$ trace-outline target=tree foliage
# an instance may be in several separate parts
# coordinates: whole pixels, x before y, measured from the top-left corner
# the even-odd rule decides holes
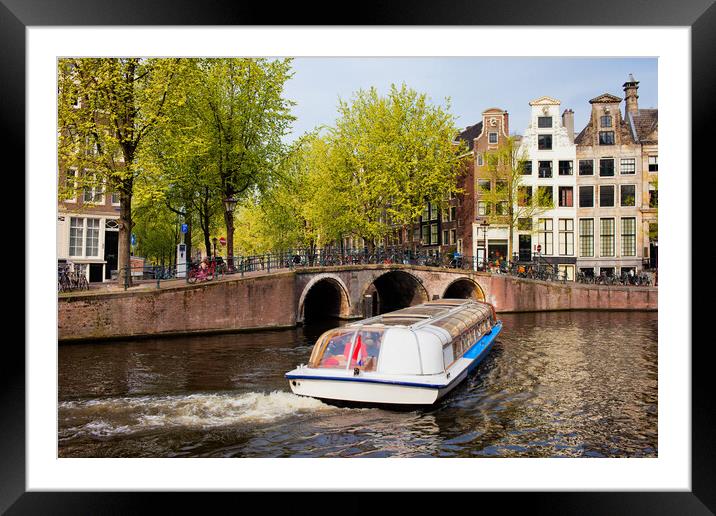
[[[77,172],[75,181],[79,188],[96,188],[119,193],[120,203],[119,267],[121,277],[129,266],[131,232],[133,228],[132,215],[132,202],[135,180],[143,173],[135,159],[147,136],[159,125],[165,122],[167,109],[172,103],[184,101],[175,86],[182,59],[98,58],[79,58],[75,59],[59,59],[58,66],[58,156],[61,169],[75,168]],[[60,199],[67,197],[67,191],[59,191]]]
[[[509,137],[503,146],[486,154],[487,173],[490,183],[490,188],[480,188],[478,192],[480,200],[486,203],[489,207],[486,217],[489,224],[507,225],[509,229],[509,239],[508,256],[512,256],[514,245],[514,230],[521,218],[530,220],[542,213],[554,207],[552,195],[548,194],[546,190],[529,191],[525,186],[523,181],[527,157],[514,137]]]
[[[380,96],[375,88],[358,91],[351,102],[339,101],[339,117],[335,126],[329,129],[327,141],[330,148],[328,164],[337,184],[343,201],[344,230],[372,242],[385,236],[391,231],[393,224],[409,224],[418,217],[427,201],[440,205],[456,190],[460,148],[453,142],[457,131],[454,118],[449,112],[449,100],[446,108],[430,104],[427,97],[403,85],[399,88],[392,84],[387,96]]]

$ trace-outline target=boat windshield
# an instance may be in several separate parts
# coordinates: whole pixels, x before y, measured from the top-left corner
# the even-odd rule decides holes
[[[357,332],[355,328],[351,329],[337,329],[324,333],[316,343],[309,364],[312,368],[358,368],[365,371],[373,371],[376,367],[384,330],[379,328],[364,328]]]
[[[321,368],[345,368],[346,366],[355,333],[355,329],[334,329],[323,334],[315,345],[309,364],[310,367]]]

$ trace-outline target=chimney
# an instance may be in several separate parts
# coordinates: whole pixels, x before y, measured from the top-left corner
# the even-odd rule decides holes
[[[508,137],[510,136],[509,129],[509,115],[507,111],[504,111],[503,116],[504,132]]]
[[[639,81],[635,80],[632,74],[629,74],[629,80],[623,84],[625,95],[625,118],[628,118],[628,113],[636,114],[638,111],[638,95],[637,93]]]
[[[567,133],[570,143],[574,143],[574,112],[570,109],[566,109],[562,115],[562,123],[563,127],[567,130]]]

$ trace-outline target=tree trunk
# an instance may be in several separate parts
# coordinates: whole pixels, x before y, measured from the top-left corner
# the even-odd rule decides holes
[[[132,281],[130,268],[131,260],[131,235],[133,226],[131,209],[132,195],[126,192],[131,190],[131,186],[129,189],[123,188],[120,189],[120,221],[118,251],[118,266],[119,270],[118,279],[120,285],[126,284],[131,287]]]
[[[225,220],[227,232],[227,261],[231,270],[233,270],[233,235],[234,227],[233,212],[224,211]]]

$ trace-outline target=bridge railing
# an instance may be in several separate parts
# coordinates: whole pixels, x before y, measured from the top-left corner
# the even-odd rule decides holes
[[[229,272],[242,275],[255,272],[270,272],[280,270],[292,270],[307,267],[329,267],[345,265],[365,265],[398,264],[433,267],[445,269],[488,272],[495,274],[503,274],[521,278],[565,283],[568,279],[566,271],[560,271],[558,267],[540,256],[529,262],[512,262],[501,260],[486,262],[481,258],[453,253],[427,252],[415,251],[398,247],[382,247],[373,250],[363,249],[320,248],[312,249],[294,249],[281,252],[256,255],[234,256],[233,267]],[[578,274],[572,281],[581,282]],[[635,283],[624,282],[618,284],[631,285]]]

